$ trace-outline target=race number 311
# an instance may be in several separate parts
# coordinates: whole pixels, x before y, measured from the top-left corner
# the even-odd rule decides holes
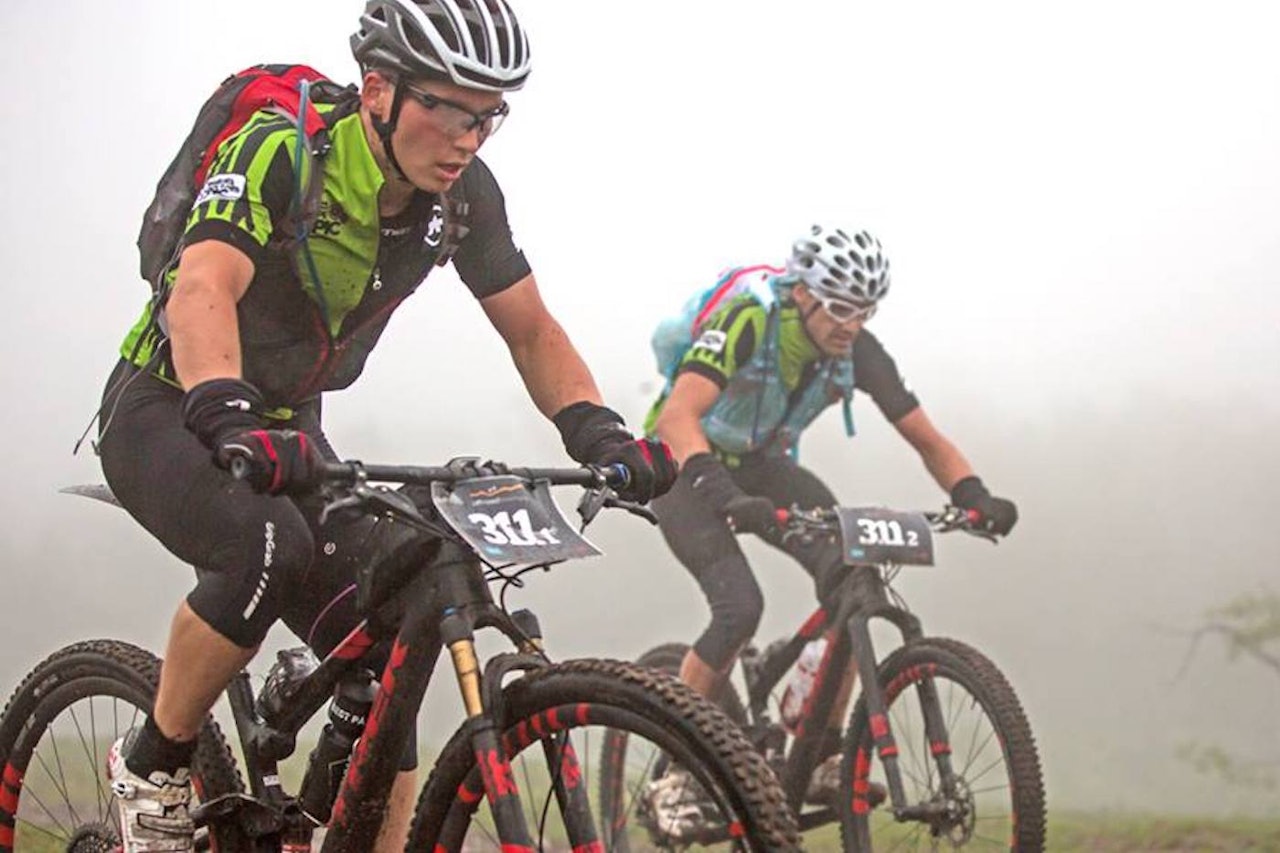
[[[514,512],[500,511],[492,515],[476,512],[467,515],[468,521],[478,526],[486,542],[496,545],[539,546],[560,544],[560,541],[548,526],[535,530],[531,523],[527,509],[519,509]]]

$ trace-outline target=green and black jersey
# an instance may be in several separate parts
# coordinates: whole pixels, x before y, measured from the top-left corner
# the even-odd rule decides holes
[[[445,198],[419,191],[405,212],[387,220],[378,215],[378,194],[385,180],[371,152],[354,99],[341,105],[317,105],[329,124],[330,148],[324,157],[296,162],[298,136],[292,120],[270,112],[258,113],[220,147],[188,219],[183,241],[186,246],[205,240],[220,240],[241,250],[254,262],[254,278],[237,307],[244,378],[258,387],[271,407],[295,407],[324,391],[346,387],[356,379],[394,309],[417,288],[435,264],[448,260],[446,234],[461,234],[451,257],[456,270],[477,299],[498,293],[530,274],[529,264],[513,242],[500,187],[483,161],[475,159]],[[152,363],[161,376],[174,379],[161,323],[151,323],[150,306],[122,344],[121,353],[140,367]],[[317,210],[304,245],[293,231],[299,186],[308,186],[313,166],[322,182]],[[448,216],[466,209],[465,229],[449,230]]]
[[[726,303],[702,326],[698,337],[682,357],[676,375],[691,372],[709,379],[724,391],[741,369],[749,364],[763,343],[767,332],[769,309],[753,296],[743,294]],[[919,400],[906,386],[893,360],[873,333],[863,328],[855,340],[852,356],[856,389],[869,394],[888,421],[894,422],[918,406]],[[788,391],[794,393],[811,380],[823,362],[822,355],[809,338],[797,307],[788,301],[778,307],[778,368],[782,382]],[[665,400],[664,396],[655,402],[646,421],[646,430],[650,433]]]

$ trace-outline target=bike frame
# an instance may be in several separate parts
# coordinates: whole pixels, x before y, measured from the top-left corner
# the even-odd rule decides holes
[[[251,793],[222,796],[196,807],[192,815],[200,824],[234,820],[275,847],[270,837],[278,833],[281,850],[308,851],[316,824],[280,786],[277,761],[291,753],[296,734],[330,699],[336,687],[377,643],[393,636],[390,655],[379,680],[379,691],[339,788],[322,851],[373,849],[401,757],[442,648],[449,648],[483,782],[483,791],[459,790],[459,797],[489,797],[496,831],[506,849],[534,849],[520,803],[519,792],[497,729],[503,678],[508,672],[544,667],[536,619],[528,610],[509,615],[494,603],[478,557],[466,543],[444,538],[437,554],[417,571],[378,610],[360,624],[299,684],[295,699],[270,727],[257,716],[247,671],[237,675],[227,690],[243,753]],[[569,783],[582,777],[567,737],[550,727],[543,745],[554,773],[553,786],[574,849],[591,849],[600,842],[583,785]],[[462,480],[454,469],[406,466],[360,466],[369,479],[416,484]],[[599,485],[600,475],[589,469],[512,469],[511,474],[530,480],[545,479],[553,485]],[[496,655],[481,674],[474,646],[474,630],[495,627],[512,641],[518,652]],[[350,466],[339,463],[330,466],[330,474],[350,472]],[[398,607],[404,610],[397,629],[393,627]]]
[[[819,752],[827,721],[833,713],[842,682],[851,662],[856,663],[875,741],[875,748],[884,768],[894,814],[900,821],[915,818],[907,801],[897,760],[898,751],[886,711],[886,686],[877,682],[877,660],[870,632],[870,620],[881,617],[895,626],[908,644],[925,636],[919,618],[889,600],[884,584],[876,584],[874,600],[855,587],[854,571],[882,571],[872,567],[855,567],[837,589],[831,607],[818,607],[786,643],[757,659],[743,662],[750,722],[754,728],[767,724],[766,711],[771,694],[795,663],[806,644],[826,634],[829,641],[810,692],[803,705],[794,738],[779,774],[782,786],[799,817],[802,831],[829,822],[833,816],[829,808],[799,814],[811,775],[824,757]],[[927,679],[917,685],[932,754],[937,760],[944,790],[954,790],[955,777],[950,760],[950,741],[934,683]],[[854,791],[854,810],[870,810],[864,791]]]

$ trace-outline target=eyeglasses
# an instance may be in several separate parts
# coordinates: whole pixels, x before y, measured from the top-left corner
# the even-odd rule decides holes
[[[877,302],[864,305],[814,293],[815,297],[827,314],[836,322],[842,324],[850,323],[857,320],[866,321],[876,314]]]
[[[458,139],[475,129],[479,129],[479,138],[482,142],[497,132],[509,112],[509,105],[505,102],[490,110],[483,113],[473,112],[462,104],[421,91],[410,86],[405,86],[406,93],[426,109],[433,112],[442,131],[451,139]]]

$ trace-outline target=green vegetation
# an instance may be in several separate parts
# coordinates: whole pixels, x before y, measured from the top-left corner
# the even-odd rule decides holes
[[[1280,819],[1232,818],[1188,818],[1114,814],[1065,814],[1055,818],[1051,813],[1048,837],[1048,850],[1055,851],[1273,851],[1280,849]]]
[[[1068,851],[1100,851],[1107,853],[1146,851],[1178,851],[1182,853],[1207,853],[1219,851],[1280,851],[1280,819],[1190,818],[1129,814],[1083,813],[1054,814],[1050,811],[1047,850],[1051,853],[1064,853]],[[808,853],[840,853],[839,829],[829,826],[806,834],[805,845]]]
[[[1280,594],[1267,589],[1240,594],[1224,604],[1207,610],[1193,633],[1187,657],[1188,663],[1201,640],[1207,636],[1217,637],[1224,644],[1230,661],[1244,657],[1262,665],[1280,676]],[[1176,755],[1197,772],[1229,786],[1258,791],[1275,791],[1280,785],[1276,770],[1280,765],[1280,758],[1273,749],[1263,747],[1261,756],[1244,757],[1230,753],[1215,743],[1187,742],[1180,745]]]

